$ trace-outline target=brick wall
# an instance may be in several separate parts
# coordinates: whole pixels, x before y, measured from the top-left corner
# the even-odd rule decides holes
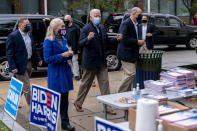
[[[23,1],[21,0],[13,0],[13,3],[12,3],[14,7],[13,9],[15,14],[22,14],[23,12]]]
[[[179,18],[188,24],[189,24],[189,16],[178,16]]]
[[[138,0],[137,2],[137,6],[143,10],[144,8],[144,0]]]

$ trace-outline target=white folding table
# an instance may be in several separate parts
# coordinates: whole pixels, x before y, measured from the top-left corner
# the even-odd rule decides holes
[[[126,120],[124,121],[128,121],[128,109],[131,107],[135,107],[136,105],[136,103],[127,104],[119,102],[119,99],[123,97],[131,97],[132,95],[132,91],[127,92],[120,93],[105,95],[101,96],[97,96],[97,98],[96,98],[99,102],[103,103],[104,107],[104,115],[105,119],[107,119],[107,115],[106,110],[107,112],[107,106],[109,106],[122,110],[124,110],[125,114],[124,112],[124,117],[122,117]],[[172,101],[176,101],[181,100],[181,99],[190,97],[197,96],[197,91],[192,91],[194,92],[190,95],[185,96],[181,95],[176,92],[167,91],[167,93],[165,94],[156,93],[150,90],[144,89],[148,94],[155,95],[161,95],[168,98],[167,100]],[[118,119],[120,118],[116,118],[114,119]],[[144,97],[143,95],[140,96]]]

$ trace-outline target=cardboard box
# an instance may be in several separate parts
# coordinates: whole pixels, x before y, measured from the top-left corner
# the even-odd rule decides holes
[[[133,130],[135,130],[136,116],[136,107],[131,107],[133,108],[129,108],[129,117],[128,115],[129,123],[129,128]],[[180,112],[181,111],[188,110],[189,108],[180,104],[173,102],[166,101],[163,101],[159,102],[159,105],[167,105],[165,104],[178,108]],[[179,111],[172,111],[174,112],[170,112],[161,114],[159,115],[161,116],[174,113]]]

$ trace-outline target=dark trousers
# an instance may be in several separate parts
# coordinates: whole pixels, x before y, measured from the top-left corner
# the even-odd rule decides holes
[[[69,104],[68,99],[69,93],[67,92],[65,93],[61,93],[61,97],[60,108],[61,124],[62,126],[70,124],[69,123],[68,110],[68,106]]]

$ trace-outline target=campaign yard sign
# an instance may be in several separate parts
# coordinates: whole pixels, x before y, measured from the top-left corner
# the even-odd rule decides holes
[[[19,99],[20,101],[20,96],[22,91],[23,85],[23,83],[17,79],[13,77],[12,76],[8,92],[8,94],[5,105],[4,109],[15,121],[16,119],[18,109]]]
[[[131,131],[131,130],[125,127],[121,127],[121,126],[117,124],[106,120],[95,116],[94,119],[95,127],[95,131]]]
[[[46,88],[39,86],[33,84],[32,87],[32,93],[30,119],[30,123],[35,125],[47,128],[47,131],[56,131],[57,129],[58,121],[58,117],[60,101],[60,94],[56,92]]]

